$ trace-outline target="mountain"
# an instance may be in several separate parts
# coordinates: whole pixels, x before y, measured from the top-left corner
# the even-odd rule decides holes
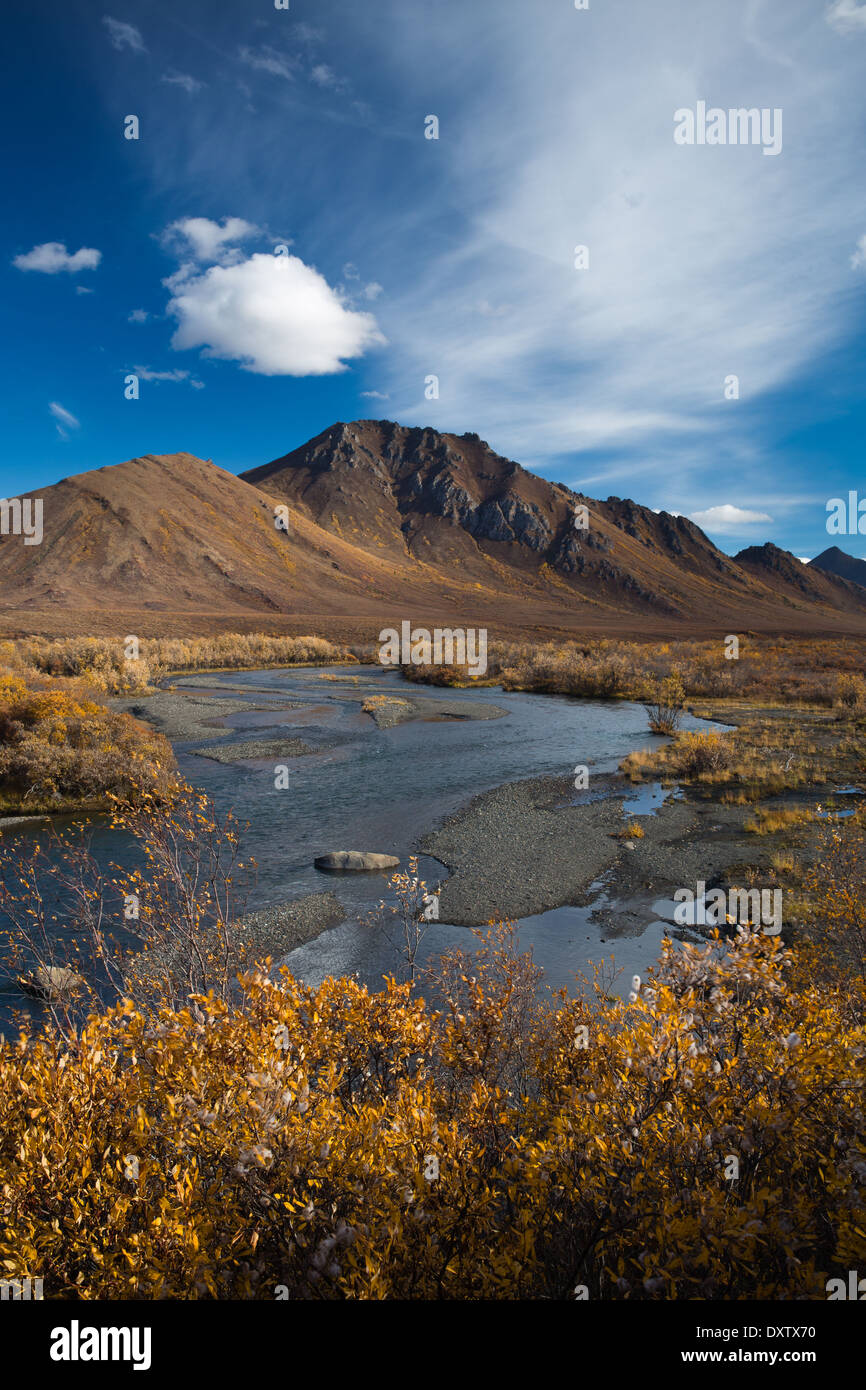
[[[833,545],[809,562],[810,566],[845,579],[862,587],[866,587],[866,561],[850,555]]]
[[[367,593],[373,568],[364,556],[297,516],[290,521],[291,537],[275,527],[275,500],[231,474],[188,453],[149,455],[68,478],[41,491],[44,535],[40,545],[24,545],[21,536],[0,536],[0,621],[7,630],[116,632],[120,615],[130,615],[130,632],[194,632],[203,628],[198,615],[210,615],[216,628],[249,627],[253,615],[284,615],[296,610],[339,616],[354,592],[358,597]],[[148,614],[171,614],[181,622],[145,622]],[[71,627],[54,620],[68,614]],[[342,581],[339,587],[331,579],[338,570]]]
[[[739,552],[735,558],[736,563],[756,577],[773,585],[786,601],[794,603],[802,599],[856,612],[866,600],[866,593],[858,593],[859,587],[837,573],[825,572],[821,568],[815,569],[770,542],[760,547],[753,546]]]
[[[686,517],[652,510],[614,496],[600,502],[542,478],[498,454],[475,434],[455,435],[383,421],[367,420],[336,424],[288,455],[240,475],[247,481],[290,503],[324,530],[387,557],[396,568],[411,573],[430,567],[458,572],[484,594],[495,591],[534,601],[557,594],[571,616],[570,625],[664,620],[673,624],[712,620],[728,626],[810,625],[819,610],[851,615],[858,630],[866,614],[863,596],[843,580],[809,574],[795,557],[772,546],[747,549],[733,559],[724,554]],[[574,528],[575,507],[588,508],[589,530]]]
[[[495,452],[474,433],[458,436],[382,420],[335,424],[297,450],[238,476],[187,453],[146,456],[65,479],[42,491],[44,536],[40,545],[24,545],[22,536],[0,535],[0,630],[5,631],[178,634],[218,630],[319,631],[338,640],[368,640],[404,619],[434,625],[487,625],[496,635],[552,635],[567,631],[653,637],[700,632],[865,630],[866,592],[843,578],[821,572],[770,545],[727,557],[690,520],[613,497],[599,502],[546,480]],[[288,515],[288,534],[274,526],[279,507]]]

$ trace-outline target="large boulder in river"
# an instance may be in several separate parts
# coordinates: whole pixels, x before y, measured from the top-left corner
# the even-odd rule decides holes
[[[392,869],[399,866],[399,859],[390,855],[376,853],[344,850],[331,852],[318,857],[314,861],[315,867],[321,870],[336,871],[364,871]]]
[[[85,984],[84,980],[70,968],[65,967],[40,965],[30,976],[19,977],[18,983],[22,991],[33,997],[48,1001],[59,1000],[70,995]]]

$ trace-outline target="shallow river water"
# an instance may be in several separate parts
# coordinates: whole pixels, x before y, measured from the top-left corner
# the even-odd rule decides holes
[[[315,892],[333,891],[345,906],[347,921],[291,953],[286,960],[295,973],[314,984],[330,973],[354,973],[374,986],[400,965],[394,949],[380,933],[358,922],[387,893],[386,874],[327,874],[314,868],[314,857],[333,849],[361,849],[397,855],[403,865],[422,835],[479,793],[504,783],[544,775],[567,776],[581,763],[597,774],[613,771],[627,752],[655,746],[642,705],[618,701],[602,702],[488,689],[465,691],[407,685],[398,674],[378,667],[262,671],[178,678],[174,688],[222,698],[248,698],[264,708],[230,715],[212,730],[219,742],[296,736],[317,750],[313,755],[282,760],[273,756],[225,765],[189,751],[204,741],[174,744],[181,774],[212,797],[219,812],[233,811],[246,828],[242,848],[258,862],[257,882],[246,903],[249,911]],[[575,988],[575,974],[612,953],[625,981],[656,957],[666,923],[650,921],[639,936],[612,939],[590,918],[595,906],[605,901],[602,881],[588,907],[563,907],[518,921],[519,944],[532,950],[549,986]],[[404,694],[468,705],[477,700],[506,710],[504,717],[485,720],[420,720],[381,730],[360,709],[359,697],[369,693]],[[84,832],[99,863],[131,862],[130,846],[98,820]],[[437,922],[430,927],[419,958],[457,944],[471,950],[477,942],[468,929]],[[641,788],[626,808],[630,814],[652,814],[666,795],[658,788]],[[448,874],[440,862],[420,855],[419,873],[433,887]],[[275,764],[284,761],[289,770],[288,788],[275,787]],[[685,728],[712,727],[686,716]],[[276,708],[285,700],[297,702],[295,709]],[[346,682],[346,675],[361,676],[362,685]]]

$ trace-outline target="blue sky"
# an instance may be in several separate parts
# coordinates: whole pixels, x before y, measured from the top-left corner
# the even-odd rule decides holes
[[[4,12],[9,62],[3,89],[7,205],[2,256],[4,496],[144,453],[190,451],[237,472],[283,454],[336,421],[375,416],[481,435],[503,454],[596,497],[629,496],[649,506],[692,515],[726,551],[770,539],[804,557],[835,543],[866,556],[866,539],[827,536],[826,500],[866,486],[862,460],[866,426],[866,204],[863,197],[866,0],[591,0],[588,11],[562,0],[297,0],[283,11],[267,0],[110,0],[94,4],[47,0]],[[708,107],[782,110],[782,150],[768,157],[760,145],[677,145],[674,111]],[[123,398],[127,374],[140,376],[139,400]],[[575,246],[589,247],[589,268],[575,269]],[[139,139],[123,138],[128,115],[139,118]],[[439,139],[424,138],[427,116],[438,117]],[[725,399],[725,380],[739,377],[739,399]],[[425,380],[435,374],[440,396],[426,399]]]

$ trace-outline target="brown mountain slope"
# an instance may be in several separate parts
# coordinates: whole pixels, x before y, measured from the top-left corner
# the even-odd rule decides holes
[[[736,563],[756,577],[769,584],[789,602],[805,599],[832,607],[856,612],[861,608],[866,594],[861,593],[861,586],[841,576],[803,563],[791,554],[770,543],[741,550],[735,558]]]
[[[774,546],[729,559],[687,518],[655,513],[630,501],[585,499],[495,453],[475,435],[456,436],[373,421],[335,425],[286,457],[237,477],[187,453],[139,458],[69,478],[43,491],[44,540],[26,547],[21,536],[0,536],[0,627],[3,631],[184,633],[215,630],[318,631],[342,640],[365,639],[405,618],[427,624],[487,625],[499,635],[583,631],[645,636],[758,629],[770,631],[863,631],[866,626],[866,592],[844,580],[807,569]],[[289,535],[274,526],[274,509],[289,506]],[[574,529],[575,505],[588,507],[589,530]]]
[[[476,434],[458,436],[382,421],[337,424],[283,458],[241,475],[248,481],[290,502],[323,528],[363,548],[387,555],[397,569],[458,571],[484,594],[488,589],[539,603],[555,599],[571,610],[576,622],[630,617],[681,622],[707,619],[763,625],[815,620],[818,608],[851,615],[857,627],[866,614],[863,598],[849,584],[804,581],[801,585],[778,566],[726,557],[685,517],[662,513],[613,497],[598,502],[543,479],[491,450]],[[582,503],[589,509],[589,530],[574,529],[574,508]],[[807,575],[801,563],[787,555],[790,564]]]
[[[201,612],[288,613],[305,604],[313,611],[342,612],[338,589],[364,594],[373,575],[369,559],[290,512],[290,536],[275,527],[275,501],[228,472],[186,453],[163,456],[147,456],[72,477],[42,491],[44,537],[40,545],[25,546],[19,536],[0,536],[0,610],[93,609],[107,604],[129,609]],[[340,585],[330,578],[340,570]]]

